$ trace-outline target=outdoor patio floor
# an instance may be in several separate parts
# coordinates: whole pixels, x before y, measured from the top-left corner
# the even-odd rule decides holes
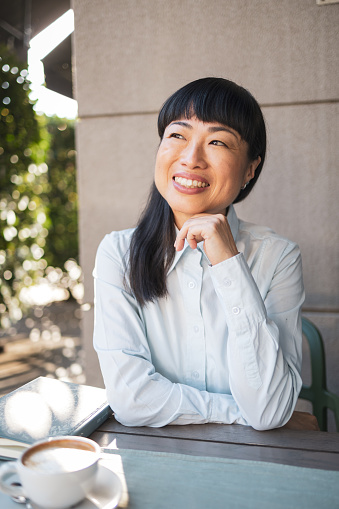
[[[81,348],[80,328],[81,308],[76,302],[62,302],[34,310],[31,317],[26,318],[7,334],[3,334],[0,338],[0,344],[3,350],[0,354],[0,397],[39,376],[46,376],[79,383],[85,383],[85,377],[83,371],[83,352]]]

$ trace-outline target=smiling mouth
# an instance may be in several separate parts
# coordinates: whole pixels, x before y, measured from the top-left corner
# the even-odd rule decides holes
[[[187,179],[183,177],[173,177],[173,180],[177,183],[184,187],[189,188],[204,188],[209,186],[209,184],[208,183],[199,181],[200,180]]]

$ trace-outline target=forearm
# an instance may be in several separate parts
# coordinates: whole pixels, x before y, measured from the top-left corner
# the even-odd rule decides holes
[[[303,301],[303,289],[298,277],[294,277],[292,286],[295,287],[289,298],[285,296],[287,276],[282,274],[281,278],[285,286],[276,284],[266,294],[270,296],[264,301],[243,257],[239,255],[237,259],[229,260],[223,266],[213,267],[216,291],[223,304],[229,331],[227,357],[230,375],[230,388],[243,416],[251,426],[257,429],[268,429],[281,426],[287,422],[293,412],[301,385],[300,371],[301,363],[301,335],[300,308]],[[284,306],[284,300],[291,302],[291,307]],[[228,287],[223,283],[228,280]]]
[[[230,370],[230,387],[233,395],[238,404],[242,414],[251,426],[259,430],[271,429],[284,425],[290,418],[295,406],[301,386],[301,378],[295,366],[288,364],[272,332],[273,325],[266,322],[258,325],[254,338],[249,335],[243,343],[240,338],[230,338],[228,348],[228,355]],[[266,344],[257,349],[252,345],[257,342]]]
[[[236,423],[246,424],[234,399],[231,395],[210,393],[206,391],[202,391],[184,384],[174,383],[157,373],[149,362],[138,357],[131,356],[125,351],[114,351],[110,352],[97,350],[98,355],[107,393],[108,401],[112,408],[118,421],[127,426],[146,426],[159,427],[169,424],[199,424],[214,422],[229,424]]]

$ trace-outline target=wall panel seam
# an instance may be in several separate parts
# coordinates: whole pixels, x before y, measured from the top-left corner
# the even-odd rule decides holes
[[[295,106],[318,105],[334,104],[339,103],[339,99],[332,98],[334,99],[314,100],[289,102],[265,103],[260,103],[261,108],[282,107]]]
[[[89,114],[79,115],[78,119],[81,120],[101,118],[113,118],[131,116],[157,115],[159,113],[158,109],[153,111],[138,111],[126,112],[94,114]],[[339,98],[337,99],[316,100],[304,101],[273,103],[260,103],[261,108],[285,107],[292,106],[300,106],[324,104],[335,104],[339,103]]]
[[[114,118],[130,116],[137,116],[154,115],[158,115],[159,111],[142,111],[138,112],[136,111],[134,112],[129,112],[109,113],[95,114],[79,115],[78,118],[79,120],[83,120],[101,118]]]

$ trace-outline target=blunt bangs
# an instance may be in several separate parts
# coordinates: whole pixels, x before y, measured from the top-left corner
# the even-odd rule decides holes
[[[249,91],[233,82],[223,78],[207,77],[189,83],[170,96],[163,105],[158,116],[158,132],[161,139],[167,126],[172,122],[181,118],[191,119],[194,115],[203,122],[216,122],[230,127],[238,132],[243,140],[248,143],[248,159],[253,160],[260,156],[261,160],[254,177],[246,188],[240,192],[234,203],[241,201],[248,195],[258,178],[264,162],[266,150],[266,132],[264,119],[259,104]]]

